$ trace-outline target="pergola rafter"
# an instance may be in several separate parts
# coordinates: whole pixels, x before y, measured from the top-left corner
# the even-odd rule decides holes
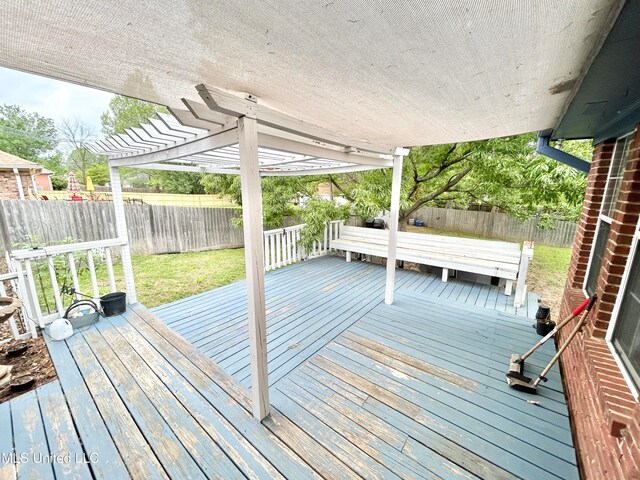
[[[124,244],[122,259],[126,262],[125,279],[129,301],[135,301],[135,287],[131,264],[119,171],[119,166],[185,172],[241,175],[243,219],[252,382],[253,414],[259,421],[269,414],[269,394],[266,340],[266,313],[264,301],[264,250],[262,216],[261,176],[285,176],[341,173],[394,167],[385,302],[392,303],[394,289],[396,240],[403,156],[408,150],[353,139],[325,130],[259,104],[254,96],[239,97],[201,84],[197,89],[206,104],[183,100],[188,110],[172,110],[174,115],[159,114],[145,123],[87,146],[91,151],[108,157],[115,203],[117,231]]]

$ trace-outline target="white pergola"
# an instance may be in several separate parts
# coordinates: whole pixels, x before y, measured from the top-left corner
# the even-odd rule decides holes
[[[294,175],[311,175],[348,172],[384,168],[393,168],[389,229],[389,246],[385,294],[385,303],[393,303],[399,206],[403,159],[408,152],[406,148],[377,145],[337,134],[261,105],[255,97],[248,95],[243,98],[212,87],[198,85],[198,91],[205,104],[182,99],[187,109],[172,109],[173,115],[160,114],[135,128],[86,146],[91,151],[108,157],[118,236],[123,242],[122,259],[128,302],[137,302],[125,217],[119,167],[132,167],[161,170],[240,175],[242,196],[252,389],[253,416],[260,421],[269,414],[269,392],[267,362],[264,259],[261,176]]]

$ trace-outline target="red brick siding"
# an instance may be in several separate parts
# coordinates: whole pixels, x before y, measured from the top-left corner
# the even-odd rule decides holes
[[[15,175],[13,171],[5,170],[0,170],[0,200],[14,199],[18,199],[20,198]],[[31,175],[26,171],[20,172],[25,198],[28,198],[29,188],[33,189]]]
[[[588,480],[612,479],[640,479],[640,406],[633,396],[604,338],[610,322],[640,211],[640,130],[637,129],[628,159],[619,199],[617,203],[600,274],[597,281],[596,291],[600,299],[585,329],[564,353],[561,363],[574,434],[574,440],[583,478]],[[614,142],[606,142],[597,146],[589,178],[582,216],[576,237],[569,275],[559,318],[564,318],[584,297],[582,289],[612,152]],[[560,336],[560,342],[569,334],[568,326]]]
[[[611,162],[615,141],[608,141],[597,145],[594,152],[587,184],[581,217],[577,228],[572,257],[568,275],[567,288],[581,288],[584,283],[589,256],[594,239],[598,216],[601,208],[606,184],[606,180]]]

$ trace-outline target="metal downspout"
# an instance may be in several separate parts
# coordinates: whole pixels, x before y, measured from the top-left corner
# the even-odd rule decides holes
[[[540,134],[539,133],[537,143],[536,152],[540,154],[572,167],[587,174],[590,169],[590,163],[582,159],[550,146],[549,143],[549,136]]]

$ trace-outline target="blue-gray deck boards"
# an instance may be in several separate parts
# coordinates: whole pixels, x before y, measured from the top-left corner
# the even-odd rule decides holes
[[[274,384],[380,303],[384,292],[385,270],[382,266],[358,261],[347,263],[339,256],[325,256],[274,271],[266,275],[267,339],[270,382]],[[250,373],[245,282],[241,281],[223,287],[157,307],[151,311],[163,321],[223,368],[246,387],[250,389]],[[534,317],[538,297],[530,293],[528,302],[518,310],[513,305],[514,296],[506,297],[502,288],[451,279],[448,283],[442,282],[439,274],[428,274],[397,269],[396,289],[410,290],[421,296],[425,295],[454,303],[493,309],[527,317]],[[531,325],[529,320],[523,320],[524,324]]]
[[[97,463],[78,463],[72,472],[64,465],[32,462],[0,465],[0,478],[22,478],[301,478],[578,479],[578,475],[560,376],[556,366],[536,397],[508,389],[504,377],[510,353],[525,351],[537,338],[526,309],[515,316],[498,288],[456,281],[444,285],[432,275],[399,271],[394,305],[383,304],[384,267],[327,256],[266,274],[272,414],[261,424],[252,420],[248,391],[237,379],[246,381],[244,283],[240,282],[156,309],[165,321],[183,333],[179,336],[140,304],[121,316],[107,319],[64,342],[47,342],[60,379],[0,406],[0,430],[13,436],[0,435],[0,452],[67,452],[84,459],[97,452]],[[539,371],[554,353],[549,343],[526,364],[528,372]]]

